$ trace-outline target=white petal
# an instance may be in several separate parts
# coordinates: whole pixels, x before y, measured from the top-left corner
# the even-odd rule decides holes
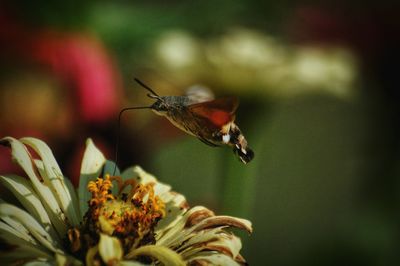
[[[62,253],[62,251],[58,249],[58,243],[54,241],[51,237],[37,221],[30,215],[26,212],[10,204],[4,203],[0,203],[0,217],[3,221],[7,222],[7,217],[11,218],[11,219],[25,227],[38,243],[45,247],[49,250],[53,252],[58,252]]]
[[[122,177],[125,178],[132,178],[134,177],[142,184],[152,183],[157,184],[157,183],[163,186],[167,186],[166,188],[167,190],[171,188],[170,187],[166,185],[159,183],[156,178],[152,175],[143,170],[140,166],[135,166],[131,168],[129,168],[123,172]]]
[[[121,260],[123,255],[123,252],[122,247],[120,242],[117,238],[108,236],[104,234],[100,234],[100,240],[98,246],[99,253],[102,259],[105,263],[106,265],[110,265],[111,262],[116,262]]]
[[[59,206],[55,197],[49,187],[44,184],[40,182],[41,177],[38,174],[37,168],[34,168],[34,162],[25,146],[19,141],[11,137],[7,137],[0,140],[3,142],[7,142],[11,145],[12,155],[13,159],[18,163],[28,176],[31,182],[33,187],[37,194],[40,198],[42,203],[46,210],[53,224],[59,235],[65,235],[66,231],[66,226],[67,222],[65,218],[64,214]]]
[[[13,175],[8,176],[0,176],[0,182],[12,192],[17,198],[25,209],[37,220],[43,225],[45,229],[52,237],[58,240],[58,236],[52,226],[50,219],[39,198],[34,190],[28,180],[19,176]]]
[[[75,226],[79,225],[80,219],[78,212],[75,207],[72,203],[72,197],[64,182],[64,177],[56,161],[52,152],[45,142],[38,139],[28,137],[26,138],[21,138],[20,141],[34,149],[41,159],[43,163],[45,175],[42,175],[48,185],[53,192],[58,203],[63,211],[66,215],[71,225]]]
[[[91,139],[86,140],[86,149],[84,154],[81,167],[81,171],[79,187],[79,201],[80,205],[81,215],[85,214],[88,208],[88,202],[92,196],[87,189],[88,182],[95,180],[100,175],[102,168],[106,161],[105,157],[97,147],[96,147]]]

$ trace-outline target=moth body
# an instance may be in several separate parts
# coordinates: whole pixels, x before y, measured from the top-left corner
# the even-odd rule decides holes
[[[224,98],[214,99],[202,93],[201,97],[197,97],[195,92],[187,96],[159,96],[151,89],[136,79],[136,81],[152,93],[147,95],[157,100],[149,107],[158,115],[166,117],[172,124],[187,133],[197,138],[206,144],[214,147],[225,145],[232,147],[234,152],[243,163],[248,163],[254,158],[254,152],[248,146],[246,140],[238,126],[234,123],[235,117],[235,112],[238,106],[238,102],[236,98]]]
[[[234,115],[232,115],[232,119],[221,125],[209,121],[210,119],[192,110],[191,106],[197,103],[188,96],[161,96],[150,108],[157,114],[166,117],[173,125],[187,133],[198,138],[207,145],[214,146],[218,146],[227,145],[232,147],[234,152],[244,164],[253,159],[254,155],[253,151],[248,146],[245,138],[238,127],[234,122]],[[217,111],[212,114],[218,117],[218,115],[223,116],[225,112],[221,111],[219,112]]]

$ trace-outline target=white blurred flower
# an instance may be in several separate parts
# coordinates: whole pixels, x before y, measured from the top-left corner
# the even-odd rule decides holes
[[[254,31],[243,29],[236,29],[231,31],[227,34],[205,46],[206,54],[209,61],[216,65],[225,64],[227,68],[229,63],[232,67],[249,68],[253,70],[253,71],[258,69],[272,66],[281,63],[284,55],[284,51],[273,37]]]
[[[220,36],[207,40],[199,40],[188,33],[179,31],[169,32],[162,37],[158,43],[156,53],[158,60],[154,60],[158,67],[165,67],[165,71],[177,83],[182,82],[185,86],[205,79],[212,82],[217,87],[233,91],[238,94],[251,90],[258,94],[282,98],[290,97],[311,92],[325,92],[344,99],[349,98],[355,93],[355,85],[357,78],[358,68],[356,56],[344,47],[337,46],[303,45],[291,45],[267,33],[244,28],[235,28]],[[159,64],[160,59],[163,64]]]
[[[1,139],[1,144],[11,147],[13,160],[26,172],[27,178],[14,175],[0,175],[0,182],[16,196],[23,208],[18,207],[0,200],[0,237],[11,245],[9,250],[0,252],[2,263],[18,265],[24,264],[35,265],[129,265],[159,264],[168,265],[239,265],[246,262],[239,253],[241,246],[241,240],[225,229],[235,227],[251,232],[252,228],[250,221],[228,216],[215,216],[212,211],[200,206],[189,208],[184,196],[172,191],[170,186],[158,182],[155,178],[138,167],[129,168],[118,176],[110,176],[107,172],[107,161],[89,138],[81,167],[80,185],[77,193],[69,180],[64,177],[51,151],[45,143],[37,139],[31,138],[16,139],[8,137]],[[29,152],[28,147],[36,152]]]
[[[350,92],[354,81],[356,77],[356,66],[354,57],[348,52],[342,49],[336,48],[326,48],[304,47],[297,50],[292,62],[292,79],[298,82],[302,87],[310,89],[321,89],[329,91],[338,96],[347,96]]]
[[[156,51],[159,58],[161,62],[165,64],[167,68],[180,69],[191,66],[197,63],[198,57],[198,43],[193,37],[186,33],[182,31],[173,31],[165,33],[159,40],[156,47]]]

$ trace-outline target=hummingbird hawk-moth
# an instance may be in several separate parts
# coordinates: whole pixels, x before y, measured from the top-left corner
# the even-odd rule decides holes
[[[234,152],[242,162],[246,164],[252,160],[254,156],[254,152],[248,147],[247,142],[240,129],[235,123],[235,112],[238,107],[238,99],[231,97],[204,100],[200,97],[196,97],[192,95],[180,96],[160,96],[149,87],[136,78],[134,80],[151,93],[146,96],[156,100],[151,106],[143,107],[132,107],[123,109],[120,114],[124,111],[134,109],[151,109],[157,114],[165,117],[174,125],[185,132],[196,137],[204,143],[213,147],[225,145],[231,146]]]

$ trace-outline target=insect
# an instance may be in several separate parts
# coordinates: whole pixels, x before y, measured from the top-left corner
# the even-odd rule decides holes
[[[238,99],[231,97],[205,100],[192,95],[180,96],[160,96],[148,86],[136,78],[134,80],[143,87],[150,92],[147,96],[156,100],[152,105],[141,107],[131,107],[121,110],[120,115],[126,110],[139,109],[152,109],[156,114],[166,117],[173,125],[187,133],[196,137],[201,141],[206,144],[213,147],[225,145],[231,146],[241,162],[245,164],[251,161],[254,156],[254,152],[249,148],[246,140],[238,126],[234,123],[235,117],[235,112],[238,106]]]

